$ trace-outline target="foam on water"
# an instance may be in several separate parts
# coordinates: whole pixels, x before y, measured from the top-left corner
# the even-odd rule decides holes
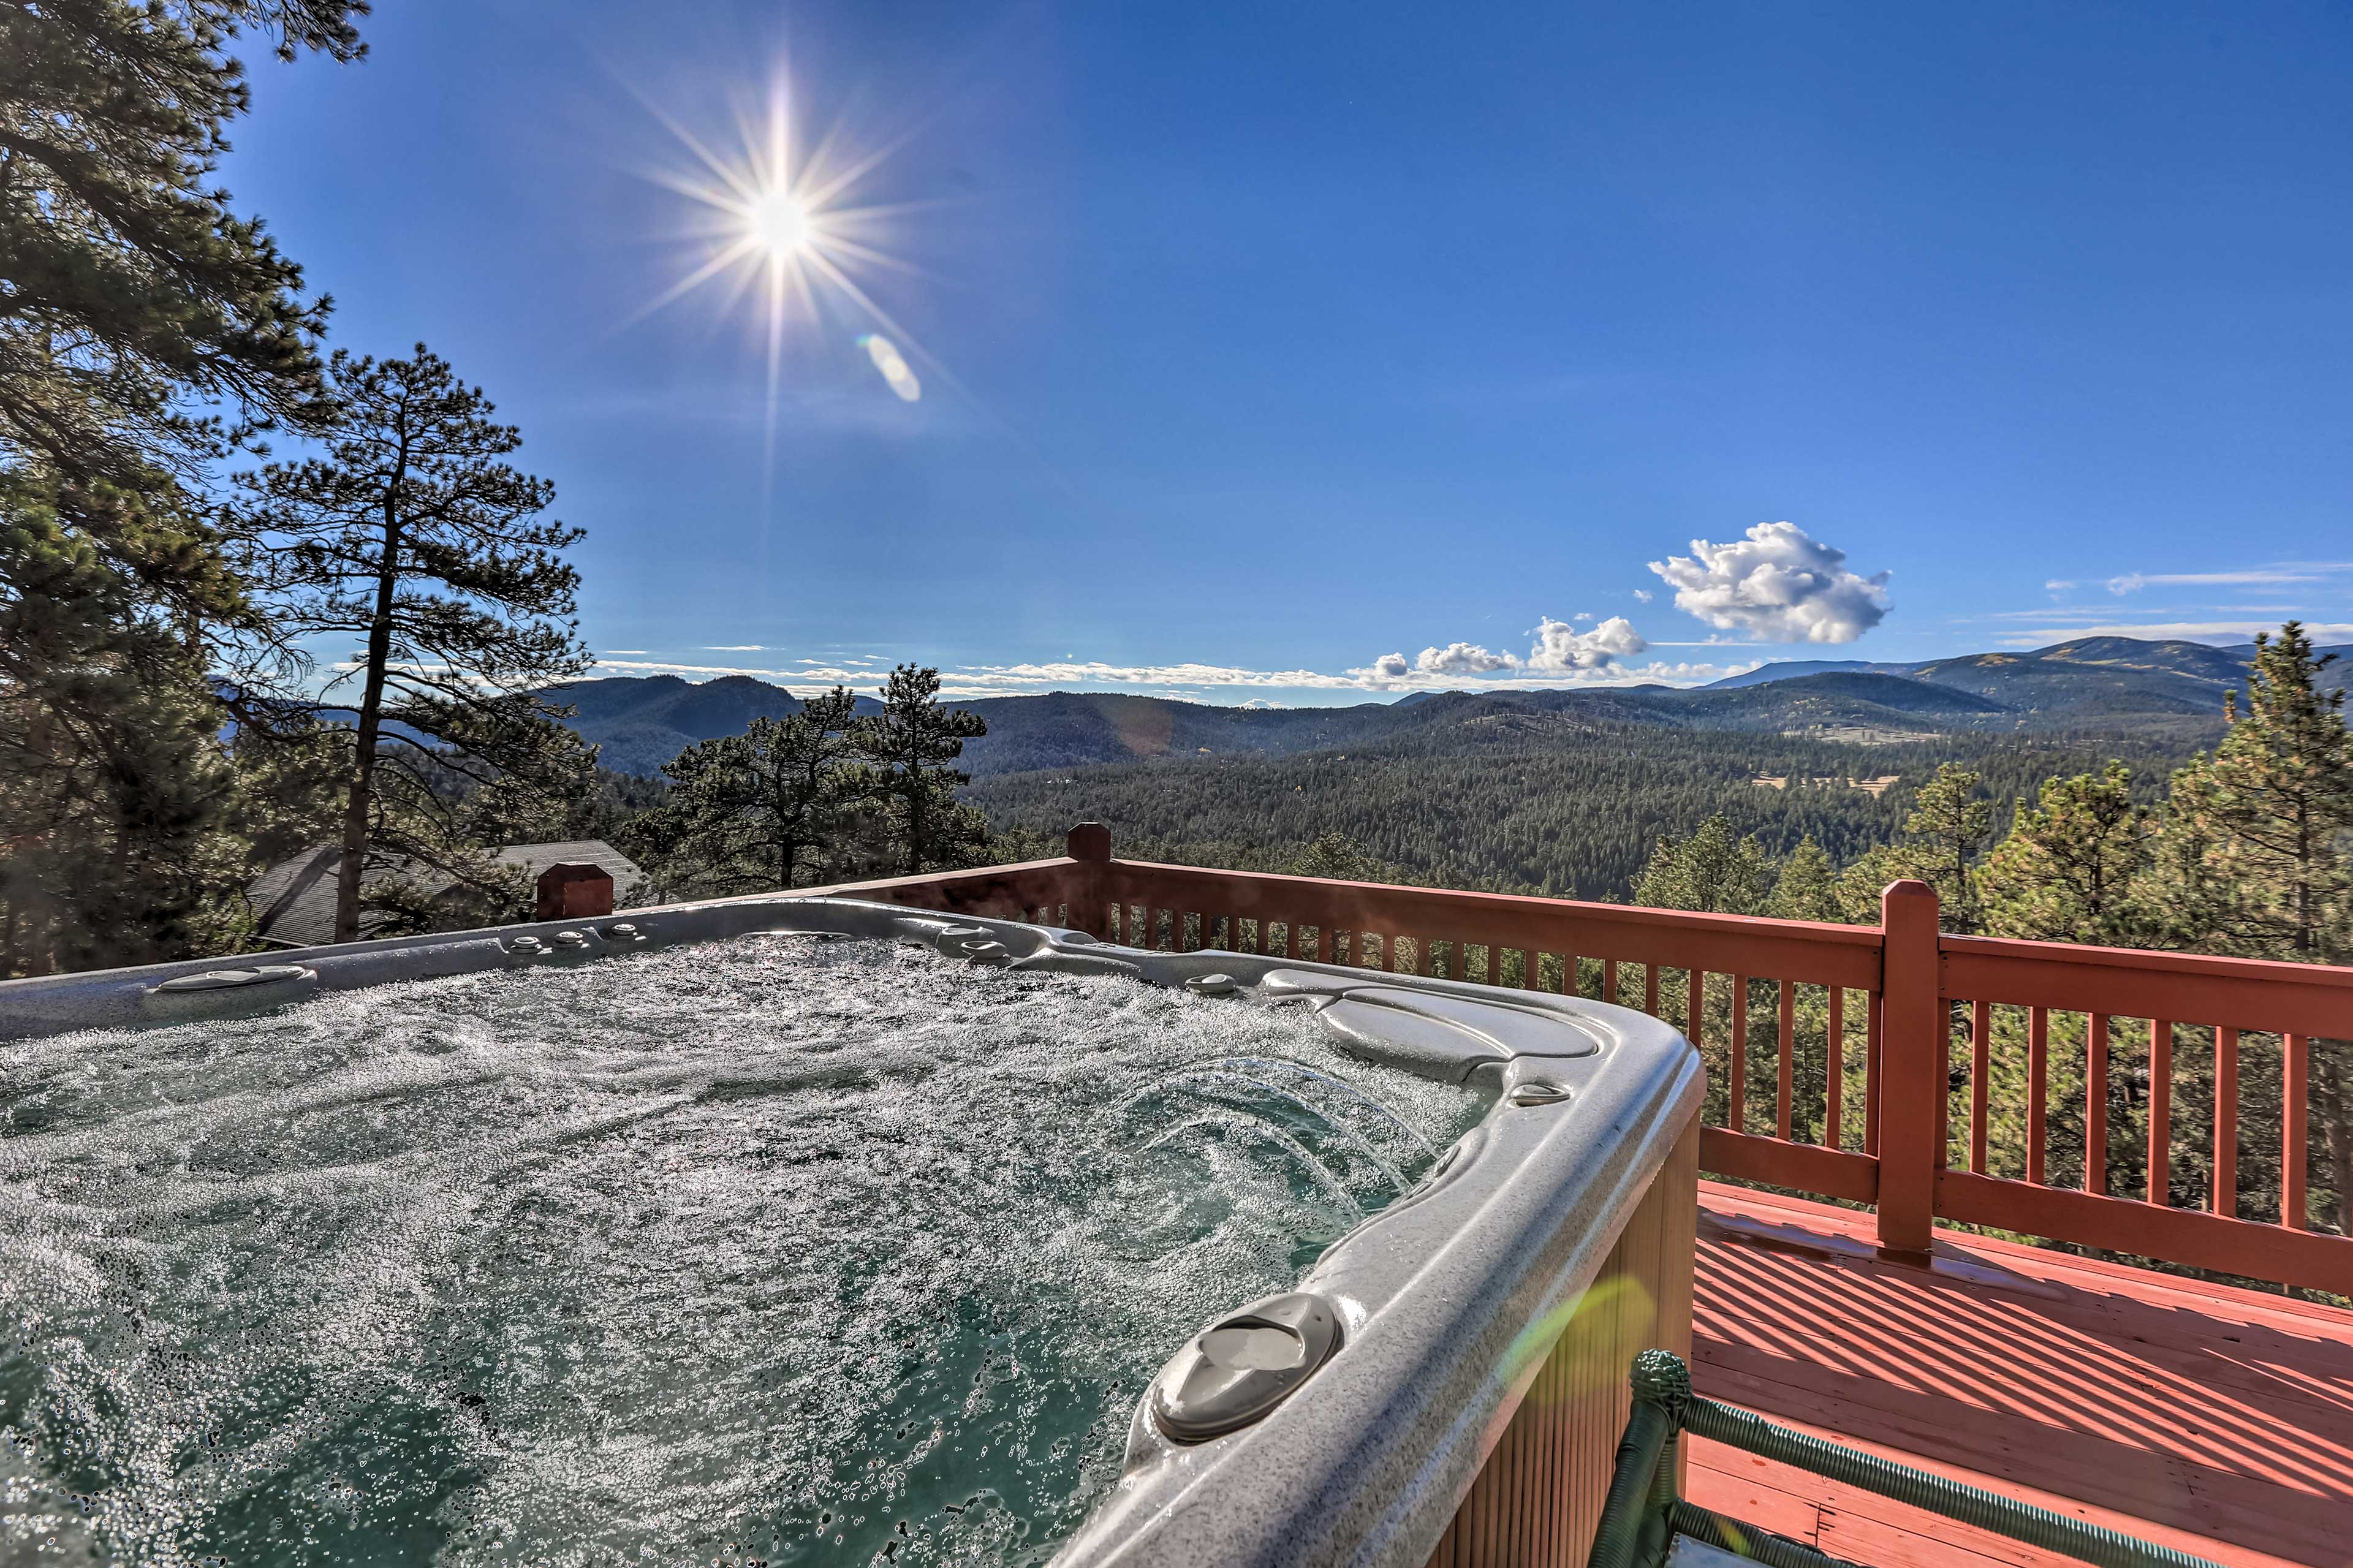
[[[335,994],[255,1021],[74,1035],[6,1047],[0,1079],[0,1552],[158,1563],[1037,1563],[1078,1523],[1115,1475],[1129,1412],[1159,1362],[1209,1316],[1287,1285],[1339,1233],[1413,1180],[1483,1109],[1471,1094],[1338,1057],[1310,1017],[1126,982],[978,969],[906,945],[768,936],[558,970],[470,976]]]

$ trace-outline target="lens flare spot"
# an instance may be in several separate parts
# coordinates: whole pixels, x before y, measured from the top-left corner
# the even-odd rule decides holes
[[[860,337],[858,341],[893,393],[903,401],[913,403],[920,400],[922,394],[920,382],[895,344],[880,333],[870,333]]]

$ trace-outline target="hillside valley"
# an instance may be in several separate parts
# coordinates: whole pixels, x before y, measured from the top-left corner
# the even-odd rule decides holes
[[[2024,653],[1989,653],[1909,664],[1807,660],[1770,666],[1696,690],[1658,687],[1417,693],[1403,700],[1331,708],[1249,709],[1121,694],[1065,692],[960,701],[989,725],[960,763],[975,780],[965,793],[998,830],[1051,837],[1083,817],[1110,822],[1127,852],[1240,865],[1335,832],[1382,861],[1426,879],[1605,898],[1623,896],[1653,843],[1719,811],[1778,852],[1810,835],[1842,861],[1892,837],[1910,809],[1914,787],[1944,762],[1981,772],[2002,816],[2046,778],[2123,758],[2153,800],[2170,769],[2221,734],[2224,695],[2242,679],[2252,649],[2097,637]],[[663,676],[582,681],[549,692],[612,770],[651,777],[684,746],[797,710],[800,700],[784,688],[744,676],[698,683]],[[2344,661],[2325,673],[2341,685]]]

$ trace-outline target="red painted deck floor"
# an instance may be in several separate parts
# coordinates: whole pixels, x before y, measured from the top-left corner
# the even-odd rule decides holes
[[[1696,1287],[1696,1390],[1809,1431],[2232,1565],[2353,1565],[2353,1312],[1940,1230],[1933,1268],[1881,1262],[1870,1246],[1869,1215],[1703,1183]],[[1689,1492],[1696,1502],[1872,1568],[2041,1568],[2072,1562],[1711,1443],[1693,1441]]]

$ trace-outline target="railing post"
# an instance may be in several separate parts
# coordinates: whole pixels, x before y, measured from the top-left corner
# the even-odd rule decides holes
[[[1098,937],[1107,939],[1112,935],[1108,902],[1108,868],[1113,858],[1111,831],[1104,824],[1082,821],[1070,831],[1066,839],[1066,855],[1073,862],[1072,885],[1066,900],[1071,908],[1074,924]]]
[[[1879,1070],[1885,1076],[1879,1098],[1877,1239],[1882,1249],[1925,1256],[1931,1247],[1936,1176],[1945,1154],[1936,1145],[1936,1130],[1947,1085],[1939,1070],[1942,1034],[1948,1028],[1941,990],[1937,897],[1932,886],[1905,879],[1890,884],[1883,892],[1883,1021]]]

